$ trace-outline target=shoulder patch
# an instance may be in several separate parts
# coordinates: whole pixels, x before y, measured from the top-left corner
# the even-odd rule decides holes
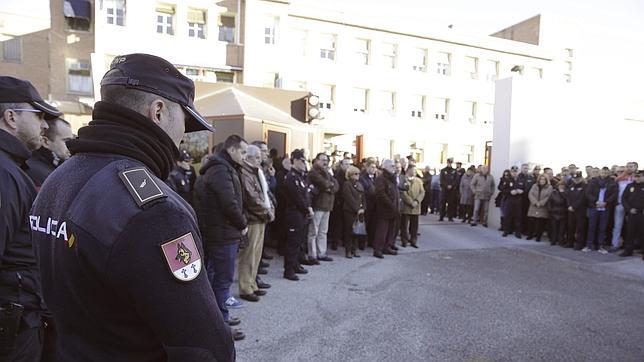
[[[170,271],[177,280],[184,281],[190,281],[196,278],[199,274],[202,268],[202,260],[191,232],[161,245],[162,252]]]
[[[118,174],[120,178],[138,206],[140,207],[154,200],[167,197],[161,189],[156,183],[146,168],[142,167],[137,167],[135,168],[130,168],[122,171]]]

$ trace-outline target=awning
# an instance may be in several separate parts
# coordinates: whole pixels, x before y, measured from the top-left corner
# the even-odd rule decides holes
[[[63,8],[64,16],[70,18],[76,18],[85,19],[89,21],[91,18],[91,4],[89,0],[65,0]]]

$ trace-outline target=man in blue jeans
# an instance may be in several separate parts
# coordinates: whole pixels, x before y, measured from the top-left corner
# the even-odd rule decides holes
[[[588,215],[589,223],[588,230],[587,245],[582,251],[587,252],[592,250],[594,241],[597,240],[598,246],[598,251],[603,254],[608,254],[602,245],[605,239],[610,209],[617,202],[618,190],[617,185],[613,179],[609,177],[610,171],[609,167],[603,167],[600,171],[600,176],[591,179],[586,189],[586,196],[588,207]]]
[[[225,141],[221,152],[209,158],[200,170],[201,177],[197,179],[195,186],[195,207],[199,222],[199,226],[204,242],[206,269],[220,310],[225,320],[232,326],[240,324],[239,318],[230,318],[227,301],[232,298],[230,291],[235,272],[235,263],[241,240],[246,235],[248,230],[246,217],[243,211],[242,191],[240,176],[241,166],[246,155],[248,144],[244,139],[237,135],[231,135]],[[244,338],[244,334],[239,330],[233,330],[233,336],[236,341]]]

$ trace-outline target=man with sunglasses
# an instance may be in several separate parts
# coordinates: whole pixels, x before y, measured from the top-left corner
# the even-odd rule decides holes
[[[27,168],[26,161],[34,150],[38,149],[42,142],[42,133],[48,128],[46,120],[54,119],[62,115],[57,109],[45,103],[31,83],[8,76],[0,76],[0,360],[7,361],[21,360],[28,361],[39,361],[43,346],[42,342],[44,333],[43,318],[45,307],[40,290],[40,277],[35,256],[33,252],[30,231],[29,211],[36,195],[35,187],[25,172]]]

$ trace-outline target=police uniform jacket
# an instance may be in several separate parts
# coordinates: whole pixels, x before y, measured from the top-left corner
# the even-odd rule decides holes
[[[223,150],[219,155],[212,156],[200,170],[201,177],[196,181],[195,190],[195,206],[205,245],[211,244],[224,245],[232,244],[240,241],[242,237],[241,233],[247,226],[247,220],[244,213],[240,171],[241,166],[233,161],[227,151]]]
[[[338,180],[325,170],[315,165],[308,174],[308,182],[313,187],[312,204],[313,209],[317,211],[331,211],[334,206],[335,194],[339,191],[340,187]]]
[[[306,176],[301,172],[292,167],[291,169],[286,175],[282,186],[284,190],[283,195],[286,212],[290,215],[296,214],[296,215],[304,217],[308,214],[308,210],[311,205],[310,201],[309,190],[306,183]]]
[[[163,182],[168,176],[179,150],[165,132],[143,115],[113,104],[97,102],[89,126],[79,129],[79,139],[67,142],[73,156],[51,174],[39,193],[32,209],[30,218],[33,237],[40,263],[43,281],[43,294],[54,317],[58,336],[56,361],[215,361],[234,360],[235,352],[230,329],[223,320],[204,267],[201,237],[192,208]]]
[[[644,183],[632,183],[627,186],[622,197],[622,203],[627,216],[630,214],[630,210],[634,208],[640,213],[644,213]]]
[[[396,218],[400,213],[400,192],[395,181],[395,175],[389,174],[387,171],[383,170],[382,174],[377,177],[375,181],[376,207],[376,211],[378,219],[385,219],[387,220]]]
[[[504,196],[508,200],[513,200],[520,199],[524,197],[524,195],[528,193],[528,189],[526,187],[525,179],[519,177],[515,178],[517,179],[511,178],[507,179],[502,182],[499,187]],[[512,190],[522,190],[524,194],[512,194]]]
[[[24,144],[15,137],[0,129],[0,305],[7,303],[18,303],[24,306],[23,322],[26,327],[32,328],[41,326],[41,316],[45,308],[40,291],[40,278],[37,262],[33,252],[32,243],[30,232],[29,211],[36,195],[36,191],[32,182],[23,170],[27,167],[24,162],[30,156],[30,152]]]
[[[448,166],[440,170],[440,185],[442,190],[448,190],[446,186],[452,186],[450,190],[457,190],[459,186],[459,177],[455,169],[449,166]]]
[[[528,196],[528,192],[532,187],[535,183],[535,180],[531,174],[527,174],[521,173],[518,175],[518,179],[520,179],[524,186],[525,192],[520,196],[525,196],[526,199]]]
[[[597,177],[590,180],[586,188],[586,196],[589,207],[595,207],[596,203],[599,199],[600,189],[605,186],[606,190],[604,196],[604,201],[608,205],[605,207],[610,207],[616,205],[617,201],[618,193],[618,187],[616,182],[612,178],[608,177],[602,179],[601,177]]]
[[[194,185],[196,178],[195,169],[190,165],[190,170],[186,170],[179,166],[175,165],[170,173],[168,180],[169,187],[178,194],[191,205],[193,204],[193,193]]]
[[[34,151],[26,162],[28,166],[27,173],[32,180],[37,190],[37,192],[51,172],[53,172],[60,162],[60,160],[56,157],[52,151],[44,147],[40,147],[38,150]]]
[[[575,212],[586,212],[586,197],[585,193],[586,185],[583,181],[578,184],[572,182],[566,192],[566,199],[568,207],[572,207]]]

